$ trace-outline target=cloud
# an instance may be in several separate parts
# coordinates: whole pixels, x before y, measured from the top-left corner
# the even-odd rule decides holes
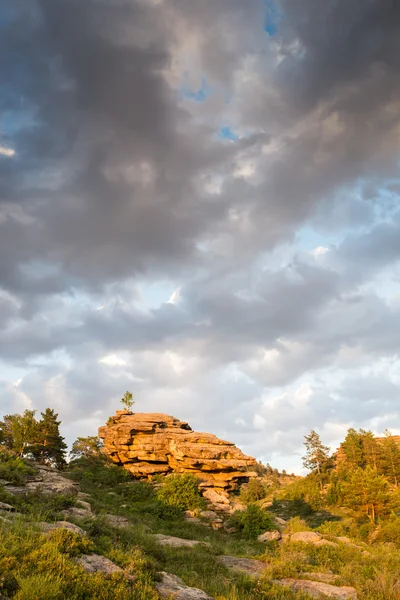
[[[113,411],[125,389],[132,389],[141,410],[165,411],[234,441],[265,461],[300,465],[302,435],[315,427],[333,444],[348,425],[376,428],[397,423],[392,401],[398,387],[399,251],[398,177],[400,16],[398,5],[390,0],[274,2],[233,0],[189,2],[183,0],[98,2],[34,0],[28,4],[6,1],[12,7],[0,39],[1,128],[0,165],[0,354],[4,411],[52,405],[61,413],[69,438],[84,434],[82,422],[95,429]]]

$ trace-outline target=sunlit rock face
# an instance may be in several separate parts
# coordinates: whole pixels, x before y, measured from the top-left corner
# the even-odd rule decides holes
[[[135,413],[125,410],[121,410],[109,419],[109,423],[99,429],[99,437],[104,440],[104,452],[114,463],[123,465],[133,476],[140,478],[150,477],[155,474],[182,473],[192,473],[200,479],[202,488],[213,488],[223,495],[236,488],[242,483],[258,475],[254,471],[256,460],[243,454],[233,443],[222,440],[212,434],[194,432],[188,424],[168,415],[157,413]]]

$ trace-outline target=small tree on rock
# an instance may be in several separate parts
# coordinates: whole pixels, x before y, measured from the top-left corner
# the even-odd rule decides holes
[[[126,391],[122,399],[121,400],[122,405],[128,410],[131,410],[135,402],[133,399],[133,395],[131,392],[127,391]]]

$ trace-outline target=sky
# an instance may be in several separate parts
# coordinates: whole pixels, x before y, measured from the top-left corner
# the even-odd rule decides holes
[[[62,431],[70,444],[78,436],[91,435],[115,412],[126,389],[134,394],[137,412],[164,412],[189,422],[193,428],[231,440],[247,453],[278,468],[301,473],[304,435],[314,428],[326,444],[335,449],[349,427],[400,433],[400,170],[400,1],[391,0],[64,0],[2,0],[0,18],[0,415],[54,407],[62,420]]]

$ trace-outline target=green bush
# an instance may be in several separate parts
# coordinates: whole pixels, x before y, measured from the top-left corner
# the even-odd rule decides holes
[[[14,597],[14,600],[37,600],[41,598],[48,600],[63,600],[64,598],[62,580],[57,576],[47,573],[35,574],[21,579],[19,583],[19,589],[17,593]]]
[[[83,484],[90,485],[97,487],[113,487],[119,484],[128,482],[132,479],[130,473],[125,469],[112,463],[105,462],[105,458],[99,457],[88,458],[84,457],[73,461],[72,467],[70,473],[73,479]]]
[[[249,504],[253,503],[257,501],[266,497],[266,492],[265,488],[261,482],[257,479],[251,479],[248,484],[242,485],[240,491],[240,498],[244,503]]]
[[[286,530],[288,533],[292,534],[305,531],[311,531],[311,527],[308,526],[306,522],[301,519],[300,517],[296,516],[288,521],[287,525]]]
[[[4,450],[0,452],[0,479],[3,479],[17,485],[23,484],[27,475],[35,475],[35,470],[22,459],[17,457],[13,454]]]
[[[194,475],[185,473],[187,474],[173,474],[167,477],[164,484],[158,492],[157,496],[160,501],[169,506],[173,506],[185,510],[192,510],[205,506],[205,502],[200,493],[198,485],[199,481]]]
[[[395,517],[382,524],[376,540],[382,542],[390,542],[394,543],[398,547],[400,547],[400,518]]]
[[[94,551],[94,546],[93,542],[66,529],[57,529],[49,533],[47,540],[54,544],[58,552],[62,554],[66,554],[71,557],[76,557],[82,554],[86,554]]]
[[[244,510],[235,512],[230,520],[230,524],[243,534],[243,536],[249,539],[255,539],[257,536],[266,531],[272,531],[275,527],[272,515],[271,515],[263,510],[256,504],[251,504]]]

